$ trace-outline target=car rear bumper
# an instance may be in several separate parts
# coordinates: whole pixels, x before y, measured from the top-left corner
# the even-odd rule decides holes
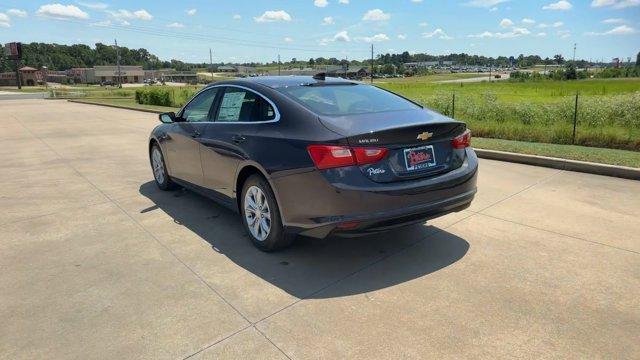
[[[465,161],[461,167],[446,173],[423,179],[386,184],[372,182],[363,176],[354,176],[348,172],[355,169],[322,173],[316,170],[279,177],[272,179],[277,195],[284,224],[288,232],[321,238],[336,232],[353,234],[382,231],[426,220],[465,209],[475,197],[478,161],[474,151],[468,147]]]

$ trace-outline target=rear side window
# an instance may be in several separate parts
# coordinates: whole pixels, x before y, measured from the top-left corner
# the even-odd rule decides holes
[[[415,109],[420,109],[419,106],[401,97],[373,86],[365,85],[327,85],[323,86],[302,86],[281,88],[279,90],[302,104],[309,109],[318,114],[339,116],[346,115],[391,111]]]
[[[228,87],[225,91],[220,102],[219,108],[216,120],[218,122],[255,122],[275,120],[275,112],[272,106],[263,98],[259,95],[251,91],[240,88]]]

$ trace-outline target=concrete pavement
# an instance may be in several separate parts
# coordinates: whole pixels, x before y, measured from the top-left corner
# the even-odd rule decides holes
[[[158,122],[153,114],[58,101],[8,100],[0,102],[0,210],[0,358],[263,358],[267,359],[348,358],[494,358],[498,357],[553,358],[640,358],[640,182],[481,159],[478,196],[470,209],[396,232],[354,239],[300,240],[289,250],[267,255],[254,249],[244,234],[239,217],[209,200],[187,191],[161,192],[155,187],[147,158],[147,135]]]

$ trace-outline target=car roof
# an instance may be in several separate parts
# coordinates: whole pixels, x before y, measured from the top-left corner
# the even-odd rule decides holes
[[[259,76],[257,77],[242,78],[233,80],[214,83],[213,85],[221,85],[225,84],[234,85],[240,85],[257,84],[269,87],[273,89],[293,86],[324,85],[329,85],[336,84],[340,85],[349,84],[360,84],[358,82],[335,77],[326,77],[324,80],[316,78],[312,76]]]

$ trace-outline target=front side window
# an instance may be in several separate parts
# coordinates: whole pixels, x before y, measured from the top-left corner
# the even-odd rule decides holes
[[[200,122],[209,120],[209,113],[214,100],[218,91],[218,88],[212,88],[203,91],[196,96],[185,108],[183,112],[182,117],[185,121],[190,122]]]
[[[400,110],[419,109],[419,106],[401,97],[373,86],[365,85],[350,85],[301,86],[288,87],[279,89],[282,92],[296,100],[309,109],[318,114],[338,116]]]
[[[228,87],[221,99],[216,122],[255,122],[275,120],[275,112],[272,106],[263,98],[254,92],[239,88]]]

